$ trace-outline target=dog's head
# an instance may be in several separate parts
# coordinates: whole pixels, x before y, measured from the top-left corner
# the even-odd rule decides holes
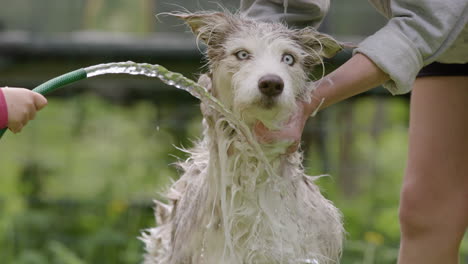
[[[341,45],[329,36],[318,32],[313,28],[309,27],[299,30],[290,29],[279,23],[266,23],[227,13],[197,13],[193,14],[177,14],[177,16],[185,20],[197,37],[207,45],[207,56],[212,80],[212,92],[222,103],[249,123],[260,120],[268,127],[278,127],[295,110],[297,99],[309,100],[311,86],[307,85],[309,80],[308,75],[314,65],[321,64],[323,57],[332,57],[342,49]]]

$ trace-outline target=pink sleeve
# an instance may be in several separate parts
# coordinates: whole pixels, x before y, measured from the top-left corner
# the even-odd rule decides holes
[[[0,129],[6,128],[8,124],[8,111],[6,101],[2,90],[0,87]]]

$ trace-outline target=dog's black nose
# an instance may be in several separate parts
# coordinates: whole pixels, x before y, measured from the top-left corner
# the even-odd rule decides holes
[[[284,87],[284,83],[282,79],[277,75],[271,74],[269,74],[264,76],[259,79],[258,86],[262,94],[263,94],[270,97],[274,97],[280,95],[282,92]]]

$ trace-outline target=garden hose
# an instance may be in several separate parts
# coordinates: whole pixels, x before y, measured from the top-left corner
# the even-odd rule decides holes
[[[260,146],[246,124],[242,122],[227,108],[204,87],[179,73],[169,71],[165,67],[156,64],[138,63],[128,61],[126,62],[118,62],[95,65],[70,72],[52,79],[44,83],[33,89],[33,91],[44,95],[68,84],[84,79],[106,74],[119,74],[142,75],[149,77],[156,77],[166,84],[188,92],[193,96],[199,99],[204,103],[225,117],[232,127],[242,134],[246,142],[253,148],[254,152],[259,154],[259,158],[263,161],[270,175],[276,174],[270,165]],[[7,128],[0,129],[0,139],[1,139]]]
[[[87,72],[83,69],[79,69],[62,75],[52,79],[40,85],[33,89],[33,91],[38,93],[44,95],[53,91],[61,87],[74,82],[87,78]],[[0,130],[0,140],[5,132],[6,132],[7,128],[5,128]]]
[[[91,66],[73,71],[52,79],[44,83],[33,89],[33,91],[44,95],[68,84],[84,79],[106,74],[119,74],[142,75],[149,77],[154,77],[158,78],[166,84],[188,92],[192,95],[201,100],[205,100],[210,103],[210,106],[227,116],[231,117],[233,122],[237,122],[228,109],[227,109],[203,87],[179,73],[169,71],[163,66],[155,64],[155,65],[144,63],[137,63],[130,61],[125,62],[120,62],[108,63]],[[0,140],[7,129],[5,128],[0,130]]]

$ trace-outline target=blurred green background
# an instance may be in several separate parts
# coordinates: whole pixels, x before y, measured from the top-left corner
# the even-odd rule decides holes
[[[166,86],[157,80],[128,76],[103,76],[75,84],[49,95],[49,105],[18,135],[7,133],[0,142],[0,263],[36,264],[139,263],[142,259],[143,245],[137,238],[144,229],[155,225],[151,202],[179,175],[171,163],[187,157],[173,146],[190,147],[200,134],[201,118],[196,100],[185,93]],[[217,3],[205,1],[107,0],[0,0],[0,86],[34,87],[53,77],[78,68],[105,62],[131,60],[142,62],[158,63],[196,80],[203,63],[194,39],[179,20],[154,14],[186,8],[192,11],[219,8]],[[338,104],[323,111],[309,122],[304,133],[305,166],[310,175],[330,174],[318,181],[323,191],[343,212],[347,236],[342,264],[395,263],[398,252],[399,235],[398,216],[398,198],[406,157],[408,114],[408,96],[390,97],[384,90],[377,90]],[[386,21],[364,0],[335,0],[321,29],[341,40],[357,42],[383,25]],[[328,72],[350,56],[349,50],[326,64]],[[231,10],[236,10],[238,1],[217,1]],[[466,242],[462,245],[462,261],[468,264],[468,246]]]

